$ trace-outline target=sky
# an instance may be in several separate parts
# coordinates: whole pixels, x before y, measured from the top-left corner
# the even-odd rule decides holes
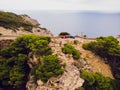
[[[86,10],[93,11],[108,12],[120,12],[120,0],[0,0],[0,10],[4,10],[2,11],[9,10],[74,10],[72,11],[76,10],[80,10],[82,11]]]

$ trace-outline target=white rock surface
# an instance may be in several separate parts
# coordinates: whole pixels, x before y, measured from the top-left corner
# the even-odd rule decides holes
[[[37,88],[31,90],[75,90],[77,88],[82,86],[84,82],[84,81],[81,77],[80,79],[80,75],[79,68],[76,68],[78,67],[73,64],[76,62],[72,57],[72,55],[67,55],[63,54],[61,50],[61,46],[62,46],[67,43],[64,39],[64,43],[63,43],[60,45],[62,39],[58,40],[59,39],[53,39],[51,43],[50,44],[51,48],[52,46],[53,54],[57,54],[60,59],[60,60],[62,64],[66,63],[65,71],[64,71],[63,75],[58,76],[57,78],[53,78],[49,79],[47,83],[44,83],[40,80],[37,81],[37,87],[35,86]],[[27,88],[30,88],[29,85],[30,83],[30,86],[31,86],[30,82],[29,84],[26,85],[28,85]],[[32,89],[27,89],[30,90]]]

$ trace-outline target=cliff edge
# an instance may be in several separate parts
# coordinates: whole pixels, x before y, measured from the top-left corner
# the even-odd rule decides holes
[[[13,37],[13,39],[20,35],[27,34],[35,34],[41,36],[41,35],[44,36],[52,36],[54,35],[50,32],[51,31],[45,28],[41,27],[38,21],[32,18],[27,15],[19,15],[12,13],[8,12],[4,12],[0,11],[0,34],[2,37],[3,35],[5,39],[6,36],[6,40],[8,37],[8,39],[12,39]]]

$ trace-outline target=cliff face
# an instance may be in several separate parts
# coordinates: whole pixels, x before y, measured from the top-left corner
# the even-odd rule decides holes
[[[92,52],[84,50],[83,48],[82,50],[82,43],[84,43],[85,42],[80,39],[78,40],[79,42],[76,46],[74,43],[74,39],[66,39],[56,38],[58,39],[53,38],[50,44],[51,49],[52,47],[53,54],[57,54],[62,64],[66,63],[66,65],[63,75],[61,75],[55,78],[50,78],[47,83],[44,83],[40,80],[37,81],[37,84],[35,84],[32,76],[29,77],[29,81],[27,83],[26,88],[29,90],[75,90],[77,88],[81,87],[83,85],[84,81],[81,77],[80,79],[80,74],[79,70],[82,69],[92,72],[99,72],[103,74],[103,75],[111,78],[115,78],[112,75],[111,69],[110,69],[109,65],[104,63],[101,59],[102,58],[100,58],[92,53]],[[64,44],[68,43],[69,43],[73,45],[76,49],[80,51],[81,55],[82,59],[81,57],[79,60],[74,60],[72,56],[72,55],[62,53],[61,48]],[[88,60],[83,60],[82,58],[86,58]],[[35,60],[36,60],[36,58],[32,59]]]
[[[109,65],[105,64],[99,57],[94,55],[94,54],[89,51],[84,51],[86,50],[82,49],[82,43],[80,39],[79,42],[77,45],[73,45],[74,39],[66,39],[56,38],[58,39],[52,38],[52,40],[50,44],[48,45],[52,48],[53,54],[57,54],[62,64],[66,63],[66,68],[65,66],[64,72],[63,74],[55,78],[50,78],[47,83],[44,83],[40,80],[38,80],[36,84],[35,81],[34,83],[33,76],[29,75],[29,79],[26,86],[27,90],[75,90],[77,88],[82,86],[84,82],[84,81],[81,77],[80,79],[80,74],[79,70],[82,69],[83,69],[94,72],[99,72],[103,74],[105,76],[109,76],[107,77],[113,78]],[[61,48],[65,43],[69,43],[72,44],[75,48],[81,52],[81,57],[86,57],[87,59],[86,61],[81,58],[78,60],[74,60],[72,57],[72,55],[62,53]],[[7,48],[12,41],[13,40],[4,40],[0,41],[0,47],[2,48],[7,46]],[[37,63],[38,61],[38,60],[34,55],[33,57],[30,61],[33,63]]]
[[[25,20],[30,22],[31,23],[35,26],[37,26],[33,28],[32,31],[34,34],[39,35],[52,36],[54,35],[47,29],[42,27],[41,27],[39,22],[36,20],[26,15],[22,15],[21,17]]]
[[[65,45],[64,44],[68,43],[69,42],[65,40],[58,38],[60,39],[52,39],[51,43],[49,45],[52,49],[54,55],[56,55],[57,54],[61,62],[61,64],[67,63],[66,64],[66,65],[63,75],[61,75],[55,78],[54,76],[54,78],[50,78],[47,82],[48,83],[44,83],[40,80],[37,81],[37,84],[34,83],[33,78],[34,77],[30,76],[29,80],[26,86],[28,90],[75,90],[77,88],[81,87],[83,85],[84,81],[81,77],[80,79],[80,74],[79,70],[83,68],[87,70],[91,70],[90,69],[88,66],[87,62],[82,59],[82,58],[78,60],[74,60],[72,56],[72,55],[65,54],[61,51],[61,47]]]
[[[6,38],[10,39],[8,38],[12,39],[13,37],[13,39],[18,36],[20,35],[27,34],[34,34],[38,35],[42,36],[40,35],[45,36],[53,36],[53,35],[50,31],[45,28],[41,27],[37,20],[33,19],[26,15],[21,15],[21,16],[25,22],[30,22],[33,26],[32,30],[28,31],[23,29],[25,28],[22,27],[18,28],[15,30],[11,29],[7,29],[1,26],[0,27],[0,35],[1,33],[4,37],[4,39],[6,35]]]
[[[40,25],[38,21],[34,19],[33,19],[27,15],[20,15],[24,20],[28,21],[33,24],[33,25],[38,26]]]

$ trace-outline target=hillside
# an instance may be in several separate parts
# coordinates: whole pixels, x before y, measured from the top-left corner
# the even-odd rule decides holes
[[[83,85],[84,81],[80,76],[79,70],[82,69],[92,72],[97,73],[95,72],[99,72],[103,74],[104,76],[109,77],[113,79],[114,79],[113,74],[112,76],[112,72],[109,65],[104,63],[103,60],[101,58],[95,55],[91,52],[83,49],[82,46],[83,43],[86,43],[82,41],[84,40],[76,39],[79,41],[77,45],[74,44],[74,39],[69,39],[53,38],[50,44],[50,46],[52,49],[54,55],[56,55],[57,54],[60,59],[61,63],[66,63],[66,66],[64,74],[56,78],[53,78],[49,79],[49,81],[45,84],[44,84],[39,80],[37,83],[37,87],[33,82],[32,76],[30,79],[27,84],[27,88],[30,90],[47,90],[45,89],[54,90],[75,90],[77,88],[81,87]],[[78,60],[77,61],[72,58],[72,55],[66,54],[63,53],[61,49],[65,44],[67,44],[68,43],[72,45],[77,49],[80,51],[81,55],[82,58],[81,58]],[[83,59],[86,58],[86,61]]]
[[[117,80],[113,71],[119,69],[120,68],[116,68],[117,63],[115,61],[113,65],[115,68],[111,67],[112,63],[111,61],[111,64],[105,62],[106,57],[105,59],[96,54],[91,50],[97,47],[92,47],[94,45],[91,45],[90,47],[91,51],[84,48],[83,45],[87,45],[86,43],[93,41],[97,41],[97,39],[85,38],[79,37],[79,36],[74,39],[68,38],[53,37],[52,33],[48,30],[45,28],[41,27],[39,23],[35,20],[31,18],[27,15],[17,15],[12,13],[6,12],[0,12],[1,16],[0,17],[1,18],[0,23],[0,58],[0,90],[9,90],[7,89],[14,90],[119,90],[119,80]],[[100,42],[98,45],[97,49],[101,48],[100,50],[102,53],[97,52],[101,55],[105,55],[103,54],[105,50],[111,51],[112,50],[113,51],[108,54],[118,55],[117,56],[116,60],[118,60],[119,56],[120,55],[118,50],[120,50],[119,42],[114,37],[110,36],[111,37],[107,37],[106,41],[102,41],[103,37],[100,37]],[[105,48],[107,47],[98,46],[104,44],[106,45],[106,42],[109,47],[114,47],[115,49],[111,49],[109,50]],[[33,26],[32,27],[32,28],[28,30],[25,29],[29,27]],[[116,72],[118,76],[117,76],[119,79],[119,72]],[[117,49],[115,48],[115,44],[117,47]],[[15,26],[15,23],[19,23],[17,24]],[[112,42],[112,40],[114,41],[116,42]],[[91,44],[96,43],[94,42]],[[94,44],[95,45],[98,43]]]
[[[87,40],[87,41],[83,39],[84,40],[77,38],[75,39],[78,40],[78,44],[76,46],[74,43],[74,39],[56,39],[56,43],[61,41],[64,43],[62,44],[68,43],[72,44],[78,51],[79,49],[80,54],[81,52],[81,57],[86,59],[86,60],[89,65],[90,70],[92,70],[95,74],[95,72],[99,72],[103,74],[103,75],[107,77],[114,78],[112,74],[111,69],[109,65],[105,63],[103,59],[91,52],[87,50],[84,50],[82,47],[83,44],[87,42],[90,42],[92,40]],[[60,52],[59,50],[58,52]]]
[[[41,27],[38,21],[29,17],[28,15],[19,15],[9,12],[4,12],[0,11],[0,33],[3,37],[0,38],[5,39],[3,38],[8,39],[13,39],[20,35],[27,34],[31,34],[33,33],[37,35],[53,36],[51,32],[45,28]]]
[[[105,64],[101,58],[95,55],[91,52],[83,49],[82,46],[82,44],[86,42],[80,39],[77,41],[79,41],[77,45],[74,44],[74,39],[69,39],[53,38],[50,43],[49,45],[51,48],[53,52],[53,55],[55,55],[57,54],[60,60],[61,64],[64,64],[65,62],[66,66],[65,69],[64,74],[57,77],[50,78],[47,82],[48,83],[44,83],[40,80],[37,81],[37,84],[34,83],[33,76],[31,76],[30,74],[29,79],[26,85],[26,86],[28,90],[47,90],[45,89],[53,90],[57,90],[55,89],[62,90],[75,90],[75,89],[80,87],[83,86],[84,81],[80,76],[79,70],[82,69],[92,72],[99,72],[103,74],[104,76],[109,77],[113,79],[114,78],[112,74],[111,70],[108,64]],[[65,44],[67,44],[68,43],[72,45],[77,49],[80,51],[81,55],[82,59],[81,57],[79,60],[74,60],[72,57],[72,55],[66,54],[63,53],[61,49]],[[32,68],[35,63],[38,63],[39,58],[38,60],[37,57],[33,53],[32,58],[29,58],[29,66]],[[10,43],[14,41],[11,40],[2,40],[1,43],[1,48],[9,46]],[[86,61],[83,59],[86,58]]]
[[[24,29],[24,30],[29,31],[31,31],[34,26],[28,21],[24,20],[21,16],[13,13],[8,12],[4,12],[0,11],[0,26],[4,27],[4,28],[16,30],[21,27],[25,28]]]
[[[81,52],[82,56],[82,57],[86,58],[86,60],[89,64],[90,65],[93,72],[96,73],[94,72],[99,72],[103,74],[104,76],[109,77],[113,79],[114,79],[113,75],[112,74],[111,68],[108,63],[107,65],[104,60],[98,56],[91,52],[83,49],[82,47],[83,43],[80,44],[82,45],[77,45],[78,50]]]

